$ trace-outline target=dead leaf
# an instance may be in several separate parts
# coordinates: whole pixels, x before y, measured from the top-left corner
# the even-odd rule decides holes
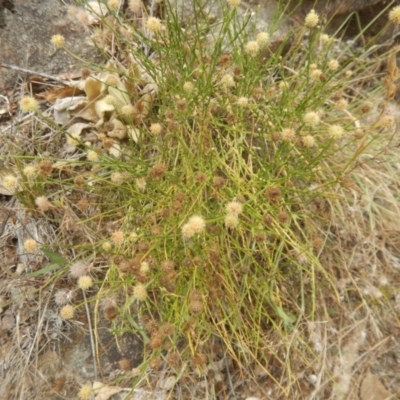
[[[122,153],[121,147],[119,143],[114,143],[111,148],[108,149],[109,154],[119,159],[120,157],[121,159]]]
[[[52,390],[57,393],[60,393],[64,385],[66,380],[65,377],[60,377],[58,378],[57,378],[53,387]]]
[[[370,371],[368,373],[362,382],[360,390],[360,400],[389,400],[392,396],[386,389],[380,381]]]
[[[397,59],[397,52],[393,52],[393,53],[389,55],[387,63],[387,72],[391,80],[396,80],[398,76],[398,71],[397,62],[396,57]]]
[[[132,79],[138,82],[142,79],[142,76],[140,68],[138,64],[134,62],[129,66],[128,70],[127,75]]]
[[[85,81],[84,88],[84,90],[87,96],[87,99],[88,103],[92,103],[100,97],[102,93],[102,82],[98,79],[96,79],[92,77],[88,77]]]
[[[91,122],[95,123],[98,122],[99,118],[95,111],[93,103],[91,104],[87,104],[86,100],[82,103],[72,107],[68,109],[69,113],[70,113],[71,117],[78,118]]]
[[[82,96],[77,97],[75,96],[73,97],[68,97],[56,100],[53,107],[54,111],[54,121],[59,125],[64,125],[70,121],[71,117],[71,111],[75,111],[78,106],[83,106],[83,107],[87,106],[87,102],[86,97]]]
[[[72,109],[78,105],[82,104],[83,103],[87,103],[86,97],[85,96],[81,96],[77,97],[78,96],[74,96],[72,97],[67,97],[62,99],[58,99],[55,103],[54,108],[55,109],[59,111],[65,110]]]
[[[158,92],[158,85],[155,83],[148,83],[140,92],[141,95],[150,94],[154,94]],[[152,99],[153,101],[153,96]]]
[[[76,135],[81,135],[84,131],[93,127],[93,125],[88,123],[75,123],[68,128],[68,132],[72,135],[78,134]]]
[[[96,393],[95,400],[106,400],[110,399],[113,395],[118,393],[122,391],[124,389],[114,386],[108,386],[100,382],[94,382],[93,385],[93,389]]]
[[[105,99],[102,99],[95,102],[94,107],[96,113],[98,117],[102,122],[106,119],[110,119],[111,115],[115,110],[114,106],[106,101]]]
[[[53,104],[57,99],[60,99],[68,97],[79,96],[85,93],[84,91],[79,89],[75,87],[67,86],[63,86],[65,87],[53,87],[45,92],[37,95],[38,98],[42,98]]]
[[[131,105],[130,97],[127,93],[126,87],[120,82],[122,84],[117,87],[111,87],[111,85],[108,89],[109,94],[111,94],[116,100],[115,108],[116,108],[119,113],[122,111],[122,107],[126,106],[127,105]]]
[[[125,125],[120,121],[119,120],[114,118],[110,121],[113,125],[113,129],[112,130],[107,132],[107,135],[112,138],[116,138],[120,140],[126,139],[127,135],[127,129]]]
[[[81,136],[84,131],[93,127],[93,125],[88,123],[75,123],[70,126],[67,131],[69,133],[69,137],[67,139],[67,143],[68,145],[66,150],[67,152],[71,152],[75,151],[76,147],[82,139],[81,140]]]
[[[128,137],[134,141],[136,143],[138,143],[140,137],[140,133],[139,129],[136,128],[132,126],[128,126],[127,129]]]

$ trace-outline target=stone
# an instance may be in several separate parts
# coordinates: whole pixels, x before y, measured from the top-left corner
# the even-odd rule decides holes
[[[12,13],[15,13],[13,0],[0,0],[0,28],[6,26],[5,10],[7,9],[8,10]]]
[[[286,9],[296,22],[303,24],[305,16],[313,8],[321,17],[322,23],[329,22],[327,30],[328,33],[334,33],[340,28],[341,34],[347,39],[352,39],[357,37],[360,33],[360,29],[363,29],[363,39],[367,42],[377,36],[388,23],[388,13],[391,8],[400,4],[400,0],[394,1],[390,8],[381,15],[377,16],[388,6],[388,0],[355,0],[351,1],[337,0],[325,1],[327,0],[304,0],[300,6],[293,0]],[[391,26],[381,35],[377,41],[371,40],[374,44],[390,43],[397,29],[397,26]],[[368,26],[368,30],[364,28]]]
[[[68,16],[67,6],[75,3],[71,0],[62,2],[53,0],[0,0],[0,52],[0,62],[42,73],[53,75],[61,73],[75,72],[80,70],[79,61],[62,49],[55,49],[50,42],[52,36],[59,33],[65,37],[67,47],[80,57],[86,60],[94,60],[99,59],[97,50],[90,43],[89,37],[90,33],[82,24]],[[25,78],[26,74],[0,67],[0,88],[12,87],[19,76]]]
[[[313,8],[318,14],[325,15],[329,19],[336,15],[340,15],[345,14],[349,15],[350,13],[367,9],[374,5],[378,3],[382,3],[382,0],[355,0],[351,1],[335,0],[328,1],[324,0],[314,1],[316,0],[304,0],[299,7],[298,3],[293,1],[289,3],[288,10],[295,10],[296,14],[304,16]]]

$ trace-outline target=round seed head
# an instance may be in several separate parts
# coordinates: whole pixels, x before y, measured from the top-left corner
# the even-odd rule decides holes
[[[306,15],[304,25],[308,28],[313,28],[317,26],[319,22],[319,17],[317,13],[313,9]]]

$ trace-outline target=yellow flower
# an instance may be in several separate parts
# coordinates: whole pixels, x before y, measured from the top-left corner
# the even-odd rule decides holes
[[[140,268],[140,272],[144,274],[147,274],[150,270],[150,266],[148,262],[144,261],[142,262],[141,263]]]
[[[320,119],[319,115],[315,112],[309,112],[305,114],[304,119],[305,124],[313,127],[319,124],[320,120]]]
[[[64,36],[60,35],[61,34],[57,34],[52,36],[51,41],[52,45],[56,48],[60,48],[64,47],[65,43],[65,39]]]
[[[20,189],[20,186],[18,180],[15,176],[10,174],[5,176],[4,177],[1,182],[0,185],[11,193],[13,194]]]
[[[38,102],[32,97],[23,97],[20,101],[20,107],[22,111],[26,113],[31,112],[36,112],[38,109]]]
[[[152,123],[154,124],[151,124],[150,128],[150,132],[155,135],[157,135],[161,134],[162,130],[162,128],[161,124],[157,123]]]
[[[342,110],[346,109],[348,106],[348,101],[346,99],[342,98],[340,98],[340,99],[336,101],[335,105],[337,109]]]
[[[140,301],[145,301],[147,298],[147,290],[145,286],[143,284],[139,283],[133,289],[133,297]]]
[[[126,117],[133,116],[135,114],[136,110],[134,106],[132,105],[123,105],[121,109],[121,114]]]
[[[60,310],[60,314],[61,318],[68,320],[73,318],[75,310],[73,306],[71,305],[64,305]]]
[[[302,138],[302,142],[304,147],[309,148],[313,147],[315,144],[315,140],[311,135],[307,135]]]
[[[36,204],[40,211],[45,212],[53,208],[53,204],[44,196],[39,196],[35,198],[35,204]]]
[[[87,155],[87,159],[92,162],[95,162],[99,160],[99,155],[96,151],[92,150],[88,150]]]
[[[338,139],[342,137],[344,134],[344,129],[339,125],[330,125],[328,129],[329,136],[334,139]]]
[[[328,69],[332,71],[336,71],[339,67],[339,62],[337,60],[333,59],[328,62]]]
[[[79,277],[78,282],[79,289],[86,290],[93,286],[93,281],[91,277],[87,275],[82,275],[84,276]]]
[[[389,21],[396,24],[400,24],[400,6],[395,6],[389,13]]]
[[[323,44],[327,43],[330,39],[330,36],[327,34],[322,34],[320,38],[320,42]]]
[[[124,234],[123,232],[118,230],[113,232],[111,237],[113,242],[113,243],[118,245],[123,243],[124,239]]]
[[[110,9],[117,9],[119,6],[119,0],[108,0],[108,3],[107,3]]]
[[[24,247],[26,251],[31,252],[32,252],[36,249],[37,245],[37,242],[33,239],[27,239],[24,243]]]
[[[233,87],[235,86],[235,82],[233,76],[228,74],[225,75],[221,77],[220,83],[224,88],[228,88]]]
[[[193,83],[188,81],[189,82],[185,82],[183,86],[183,90],[188,93],[192,93],[194,89],[194,87]]]
[[[259,32],[256,38],[257,44],[262,48],[267,46],[270,38],[268,33],[266,32]]]
[[[38,170],[36,166],[34,165],[26,165],[28,166],[24,167],[23,172],[29,180],[30,179],[34,178],[37,176],[38,172]]]
[[[259,53],[260,49],[260,47],[257,41],[251,41],[246,44],[245,49],[246,53],[247,53],[253,57],[254,57]]]
[[[195,215],[191,217],[190,217],[187,223],[182,226],[182,234],[185,239],[191,238],[192,237],[197,234],[201,233],[205,230],[206,224],[204,218],[200,216],[196,215]]]
[[[105,251],[110,251],[112,248],[112,244],[108,241],[104,242],[102,245],[102,249]]]
[[[236,201],[232,201],[227,204],[225,208],[228,215],[232,215],[236,216],[240,215],[243,211],[243,206],[240,202]]]
[[[393,126],[395,121],[394,120],[393,116],[389,115],[382,115],[378,122],[379,126],[383,127],[384,128],[389,128]]]
[[[155,33],[159,32],[162,28],[161,20],[155,17],[151,17],[147,20],[146,25],[147,29],[151,32]]]
[[[228,5],[234,8],[236,8],[241,4],[241,0],[227,0]]]
[[[146,187],[146,180],[143,178],[139,178],[135,180],[136,187],[140,190],[143,191],[145,191]]]
[[[225,227],[228,229],[233,229],[237,227],[239,223],[239,218],[235,215],[229,214],[225,216],[225,221],[224,219]]]
[[[292,129],[288,128],[283,130],[282,130],[281,134],[282,140],[289,142],[293,140],[295,136],[295,131]]]
[[[317,13],[312,9],[306,16],[304,25],[308,28],[313,28],[317,26],[319,21],[319,17]]]
[[[243,107],[247,106],[249,102],[248,98],[246,97],[239,97],[237,101],[237,105]]]
[[[311,77],[314,79],[320,79],[323,73],[320,69],[312,69],[311,72]]]
[[[84,385],[86,386],[82,386],[78,393],[78,397],[82,400],[90,400],[92,395],[92,388],[88,385]]]

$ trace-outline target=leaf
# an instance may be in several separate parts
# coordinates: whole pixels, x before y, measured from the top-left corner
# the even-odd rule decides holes
[[[95,399],[96,400],[106,400],[110,399],[113,395],[125,390],[121,388],[116,386],[108,386],[100,382],[94,382],[92,387],[96,394]]]
[[[68,97],[56,100],[53,107],[54,111],[54,119],[57,124],[62,125],[66,124],[71,118],[71,114],[70,111],[75,110],[79,106],[83,107],[87,107],[87,102],[86,97],[80,96],[76,97]]]
[[[118,159],[122,157],[122,151],[121,147],[119,143],[114,143],[111,148],[108,149],[109,154],[113,156]]]
[[[67,264],[68,261],[63,257],[60,254],[56,253],[44,248],[45,247],[41,247],[40,249],[53,263],[59,265],[57,266],[62,266],[66,264]]]
[[[105,99],[101,99],[101,100],[96,101],[94,106],[97,116],[102,120],[104,120],[106,116],[110,116],[114,111],[115,110],[113,105],[109,104]]]
[[[121,83],[116,87],[109,86],[108,90],[109,94],[113,96],[116,100],[116,108],[120,113],[123,107],[127,105],[131,105],[130,97],[129,96],[126,91],[126,87]]]
[[[144,344],[148,344],[150,340],[146,334],[145,330],[142,328],[140,326],[130,314],[127,314],[126,317],[129,322],[135,329],[140,335],[141,333],[142,339]]]
[[[280,318],[282,319],[285,325],[289,325],[289,326],[295,322],[296,321],[296,317],[292,315],[288,314],[285,313],[283,309],[275,304],[274,306],[275,310]]]
[[[116,138],[120,140],[126,139],[127,135],[127,129],[125,125],[120,121],[119,120],[114,118],[110,121],[113,125],[113,129],[107,133],[108,136],[112,138]]]
[[[138,143],[140,136],[140,130],[134,127],[131,126],[127,128],[128,130],[128,137],[134,141],[136,143]]]
[[[79,96],[85,93],[81,90],[75,87],[67,86],[63,86],[65,87],[53,87],[48,90],[45,92],[37,95],[38,98],[42,98],[53,104],[58,100],[61,99],[68,97]]]
[[[388,392],[381,382],[370,372],[369,372],[364,379],[361,385],[360,392],[360,398],[363,400],[388,400],[392,397],[390,392]]]
[[[73,136],[80,136],[83,132],[84,131],[89,129],[93,127],[93,125],[89,123],[83,123],[79,122],[70,126],[67,131],[68,131],[69,134]]]
[[[129,66],[127,75],[132,79],[136,81],[140,81],[142,77],[142,76],[139,65],[135,62],[134,62]]]
[[[58,264],[54,263],[47,266],[31,273],[26,274],[26,277],[33,277],[45,274],[56,269],[60,268],[60,264]]]
[[[89,104],[90,103],[94,101],[100,97],[102,84],[100,80],[92,77],[88,77],[85,82],[85,87],[84,89],[87,96],[87,100]]]
[[[73,97],[66,97],[61,99],[57,99],[55,102],[54,107],[55,110],[60,111],[72,110],[76,108],[77,106],[82,104],[87,105],[87,100],[85,96],[75,96]]]

